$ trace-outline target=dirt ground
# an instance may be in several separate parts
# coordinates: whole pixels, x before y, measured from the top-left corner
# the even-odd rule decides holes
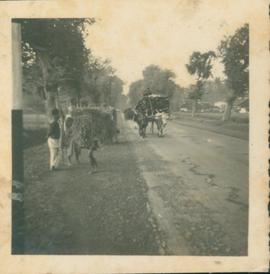
[[[121,134],[118,144],[104,146],[102,151],[96,152],[99,164],[99,171],[95,174],[88,174],[89,166],[86,149],[82,154],[81,164],[75,164],[70,168],[64,167],[60,170],[52,173],[48,171],[48,149],[46,144],[34,147],[25,151],[25,216],[26,220],[25,245],[25,253],[30,254],[137,254],[159,254],[159,232],[156,228],[155,221],[148,206],[146,185],[138,170],[132,144],[127,140],[124,134]]]
[[[97,154],[99,165],[99,173],[88,175],[89,167],[87,151],[83,151],[80,164],[75,164],[70,168],[63,166],[62,170],[55,172],[48,172],[48,149],[46,143],[25,150],[24,156],[25,164],[25,222],[26,226],[25,237],[25,254],[74,254],[169,255],[241,256],[247,255],[248,223],[248,142],[243,138],[236,138],[222,132],[216,133],[211,130],[198,128],[192,124],[185,126],[177,121],[169,121],[164,138],[160,138],[148,131],[146,139],[140,138],[135,123],[121,121],[119,143],[105,146]]]

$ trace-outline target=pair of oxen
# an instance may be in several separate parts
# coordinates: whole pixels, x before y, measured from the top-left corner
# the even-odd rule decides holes
[[[160,137],[164,136],[164,130],[167,124],[167,122],[168,114],[164,112],[158,112],[152,115],[146,115],[145,113],[136,111],[137,110],[131,109],[132,115],[131,113],[130,118],[138,124],[139,131],[139,135],[143,138],[147,137],[146,136],[146,130],[149,124],[151,124],[151,133],[154,133],[154,127],[156,124],[157,130],[157,135]]]

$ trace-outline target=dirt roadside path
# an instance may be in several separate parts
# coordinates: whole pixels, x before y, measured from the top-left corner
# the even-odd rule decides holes
[[[189,117],[176,117],[173,121],[173,123],[179,124],[179,125],[191,127],[208,131],[219,134],[237,138],[248,141],[249,137],[249,124],[247,123],[239,123],[230,121],[226,122],[225,122],[218,120],[212,120],[200,118],[198,117],[193,119]]]
[[[89,167],[86,150],[82,153],[81,164],[55,172],[44,171],[39,177],[31,178],[26,178],[24,199],[26,231],[25,236],[25,254],[100,254],[154,255],[165,253],[161,247],[159,233],[147,201],[147,188],[138,168],[133,146],[127,138],[125,130],[122,125],[118,144],[104,146],[103,150],[97,153],[100,171],[93,175],[88,174]],[[25,157],[25,165],[36,163],[34,151],[29,151]],[[38,155],[42,155],[43,159],[47,157],[47,148],[45,144],[37,148]]]

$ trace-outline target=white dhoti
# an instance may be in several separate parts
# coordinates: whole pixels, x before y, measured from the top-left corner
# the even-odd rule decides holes
[[[58,166],[60,158],[60,139],[54,139],[50,137],[48,139],[48,143],[50,155],[50,169],[52,169]]]

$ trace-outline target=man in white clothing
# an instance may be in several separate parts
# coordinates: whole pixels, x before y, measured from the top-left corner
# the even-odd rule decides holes
[[[50,170],[53,171],[57,169],[59,161],[60,147],[60,132],[59,117],[60,117],[58,109],[53,109],[52,112],[52,121],[49,125],[48,136],[48,143],[50,154]]]

